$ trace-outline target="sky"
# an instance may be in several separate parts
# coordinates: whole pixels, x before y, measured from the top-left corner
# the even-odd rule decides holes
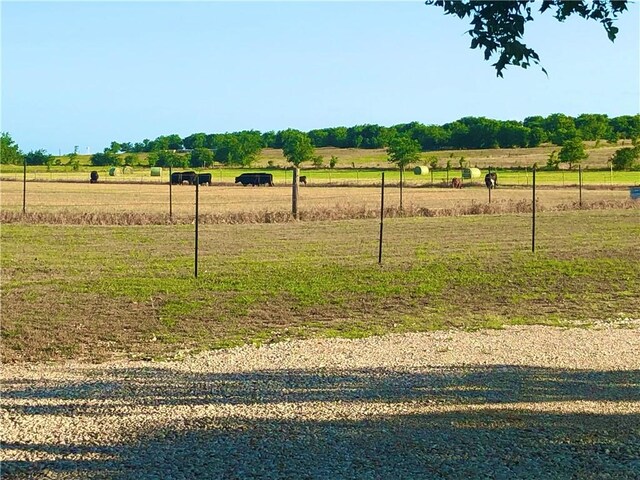
[[[366,124],[392,125],[414,121],[439,125],[467,116],[520,120],[533,115],[599,113],[615,116],[640,113],[640,4],[634,3],[616,22],[621,31],[613,44],[600,24],[574,17],[560,24],[548,12],[527,24],[524,41],[538,52],[548,77],[536,65],[526,70],[509,66],[501,80],[479,50],[470,50],[469,21],[443,15],[442,10],[419,1],[391,2],[124,2],[22,2],[1,1],[1,131],[8,132],[24,152],[42,148],[53,154],[100,152],[113,141],[135,142],[176,133],[183,137],[195,132],[218,133],[252,129],[264,131],[294,128],[306,131],[317,128]]]

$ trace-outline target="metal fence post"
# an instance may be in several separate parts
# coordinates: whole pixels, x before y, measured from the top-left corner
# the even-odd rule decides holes
[[[378,263],[381,264],[382,260],[382,251],[383,231],[384,209],[384,199],[385,179],[385,175],[382,171],[381,194],[381,204],[380,221],[379,244],[379,250]]]
[[[26,157],[23,157],[23,210],[22,208],[23,214],[26,213],[26,176],[27,168]]]
[[[299,175],[299,171],[298,167],[294,167],[293,170],[292,198],[292,214],[294,219],[298,220],[298,191]]]
[[[195,201],[195,248],[194,275],[196,279],[198,276],[198,238],[199,234],[198,230],[199,224],[199,178],[197,174],[196,175]]]
[[[536,222],[536,169],[537,168],[533,167],[532,172],[532,183],[533,187],[532,190],[533,194],[532,201],[532,252],[535,252],[535,244]]]
[[[579,165],[579,206],[582,207],[582,167],[583,166]]]

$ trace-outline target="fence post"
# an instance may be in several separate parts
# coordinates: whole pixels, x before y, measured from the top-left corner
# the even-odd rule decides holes
[[[23,157],[23,210],[22,208],[23,214],[26,213],[26,174],[27,170],[26,157]]]
[[[294,219],[298,220],[298,191],[299,175],[299,171],[298,167],[294,167],[293,170],[292,198],[292,214]]]
[[[400,168],[400,211],[402,214],[403,210],[403,178],[404,168],[402,165]]]
[[[382,252],[383,230],[384,208],[384,199],[385,179],[385,175],[382,171],[381,192],[381,204],[380,221],[379,244],[379,250],[378,263],[381,264],[382,260]]]
[[[533,187],[532,190],[533,194],[532,201],[532,252],[535,252],[535,244],[536,222],[536,169],[534,166],[532,169],[532,183]]]
[[[195,201],[195,247],[194,270],[194,277],[197,278],[198,276],[198,239],[199,233],[198,229],[199,225],[199,179],[197,173],[196,176]]]
[[[489,187],[489,203],[491,203],[491,190],[493,190],[493,188]],[[489,167],[489,177],[491,177],[491,167]]]
[[[172,220],[172,168],[173,167],[169,166],[169,198],[170,202],[169,209],[170,220]]]
[[[579,206],[582,207],[582,167],[583,166],[579,165]]]

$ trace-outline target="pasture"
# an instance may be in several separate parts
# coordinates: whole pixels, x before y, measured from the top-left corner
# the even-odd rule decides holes
[[[637,247],[640,230],[638,210],[609,209],[540,213],[536,254],[530,252],[530,215],[503,215],[389,219],[385,224],[383,265],[377,263],[378,220],[373,219],[241,225],[202,225],[200,233],[199,279],[193,279],[193,225],[108,226],[3,224],[1,239],[2,293],[2,354],[5,361],[75,358],[94,361],[113,357],[154,358],[176,357],[188,351],[320,336],[360,337],[395,332],[420,331],[445,328],[497,328],[506,324],[588,325],[623,317],[640,318],[640,278],[637,274],[640,252]]]
[[[64,167],[54,167],[48,172],[45,166],[28,167],[27,181],[70,182],[89,182],[89,171],[96,169],[100,175],[99,183],[143,183],[160,184],[169,182],[169,171],[165,168],[160,177],[151,177],[149,168],[138,167],[118,176],[108,176],[108,167],[87,167],[78,171],[69,170]],[[385,181],[391,184],[398,183],[400,179],[399,169],[392,169],[388,163],[379,168],[370,167],[364,168],[301,168],[300,173],[307,176],[310,186],[371,186],[381,183],[381,172],[385,171]],[[233,186],[235,178],[243,173],[261,171],[272,173],[277,186],[292,185],[292,168],[267,169],[257,166],[243,169],[237,168],[218,167],[203,169],[194,169],[199,172],[211,173],[213,184]],[[629,171],[591,170],[585,169],[583,173],[583,184],[604,187],[629,186],[640,184],[640,172]],[[409,186],[436,187],[448,186],[453,178],[462,176],[460,168],[447,170],[442,168],[424,175],[415,175],[410,168],[404,173],[404,183]],[[579,180],[578,169],[573,170],[537,171],[536,180],[538,185],[568,186],[577,185]],[[499,170],[499,185],[524,187],[532,185],[532,176],[530,168]],[[23,173],[21,168],[5,166],[0,173],[0,180],[23,181]],[[465,180],[466,185],[482,185],[484,181],[480,178],[472,181]]]
[[[28,182],[27,187],[27,212],[46,214],[134,214],[152,216],[169,215],[169,185],[145,184]],[[200,203],[199,211],[205,221],[207,216],[217,216],[221,221],[230,215],[253,217],[260,214],[275,213],[285,215],[291,211],[291,186],[261,187],[223,186],[215,185],[210,187],[204,186],[199,189]],[[368,186],[357,187],[301,186],[299,190],[299,209],[306,219],[323,218],[354,218],[376,215],[380,204],[380,187]],[[488,190],[483,186],[467,187],[462,189],[406,187],[403,191],[403,205],[408,215],[440,210],[463,211],[469,207],[488,204]],[[500,187],[492,192],[492,213],[524,211],[533,199],[530,188]],[[537,192],[538,207],[543,210],[575,208],[579,198],[578,188],[540,188]],[[194,213],[195,191],[194,186],[178,185],[171,188],[172,211],[176,218],[191,218]],[[609,189],[584,188],[582,196],[584,204],[611,203],[623,204],[629,202],[629,193],[627,188]],[[19,182],[3,181],[0,202],[3,212],[18,212],[22,210],[23,185]],[[391,209],[398,209],[401,190],[394,184],[385,190],[385,205]]]

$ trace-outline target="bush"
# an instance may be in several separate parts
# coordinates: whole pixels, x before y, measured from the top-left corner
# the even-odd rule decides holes
[[[31,151],[24,155],[25,160],[27,165],[46,165],[51,162],[52,156],[47,154],[45,150],[39,149],[41,150]]]
[[[90,161],[93,166],[119,166],[122,160],[115,154],[107,149],[102,153],[97,153],[91,156]]]
[[[611,158],[611,162],[615,170],[635,170],[640,169],[640,146],[628,147],[617,150]]]

